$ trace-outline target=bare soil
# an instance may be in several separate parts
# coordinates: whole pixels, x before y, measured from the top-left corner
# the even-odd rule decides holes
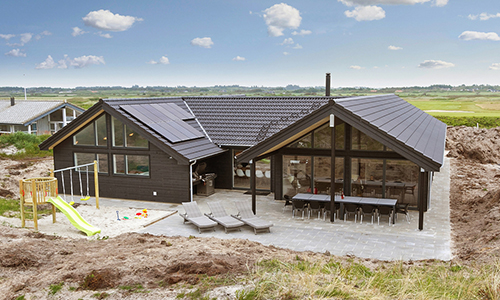
[[[456,158],[451,160],[451,177],[450,200],[452,231],[455,257],[460,260],[477,263],[487,263],[500,255],[500,128],[489,129],[480,129],[462,126],[448,129],[447,144],[448,156]]]
[[[297,252],[240,239],[225,240],[210,238],[163,237],[144,234],[128,233],[112,238],[95,240],[63,238],[38,233],[23,229],[0,226],[0,299],[15,299],[23,294],[25,298],[50,299],[114,299],[174,299],[184,287],[192,285],[200,286],[199,279],[208,276],[235,283],[234,287],[224,287],[214,290],[210,297],[221,299],[235,299],[235,291],[246,287],[235,280],[253,269],[255,262],[264,259],[296,260],[298,256],[311,261],[324,258],[325,254],[308,252]],[[462,127],[448,128],[447,148],[452,159],[450,202],[454,259],[463,263],[488,263],[500,256],[500,128],[487,130]],[[9,194],[18,199],[18,179],[47,175],[53,161],[47,160],[20,162],[0,160],[0,194]],[[65,288],[54,296],[50,295],[50,286],[64,282]],[[376,265],[384,262],[364,260],[364,264]],[[150,292],[140,294],[146,289]]]

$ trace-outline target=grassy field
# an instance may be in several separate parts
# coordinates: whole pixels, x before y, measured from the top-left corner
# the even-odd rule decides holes
[[[416,93],[397,93],[397,95],[410,103],[434,116],[451,117],[480,118],[484,117],[489,118],[500,118],[500,93],[487,92],[455,91],[451,92],[443,91],[432,91],[434,92]],[[28,99],[59,100],[67,99],[68,101],[85,109],[89,108],[101,98],[130,98],[153,97],[195,96],[215,96],[214,92],[192,93],[131,93],[121,90],[115,91],[111,90],[94,93],[88,96],[84,95],[66,94],[45,94],[27,97]],[[302,93],[286,92],[286,94],[267,94],[260,92],[245,91],[245,95],[250,96],[312,96],[306,93]],[[376,95],[379,93],[374,93],[338,94],[333,93],[332,96],[355,96]]]

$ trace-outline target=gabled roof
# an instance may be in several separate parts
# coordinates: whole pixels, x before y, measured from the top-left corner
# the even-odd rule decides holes
[[[67,107],[71,108],[80,112],[84,112],[84,109],[69,103],[62,101],[44,101],[22,100],[15,100],[15,105],[11,106],[11,100],[0,100],[0,124],[22,125],[26,126],[62,108]]]
[[[184,99],[198,119],[214,143],[220,146],[239,146],[250,147],[256,144],[261,140],[274,134],[287,127],[308,114],[329,102],[328,101],[334,97],[186,97]]]
[[[212,143],[206,136],[201,127],[184,102],[182,98],[140,98],[136,99],[109,99],[101,100],[91,108],[40,145],[40,149],[51,149],[86,125],[94,120],[104,112],[108,113],[136,131],[165,152],[173,157],[181,164],[187,164],[191,161],[219,154],[225,151]],[[167,108],[170,113],[164,113]]]
[[[325,123],[332,114],[390,148],[404,157],[429,171],[439,171],[444,159],[444,150],[446,134],[446,124],[443,123],[395,95],[356,97],[337,99],[331,99],[328,104],[311,112],[284,130],[275,133],[238,155],[238,160],[245,162],[273,151],[295,140],[303,134]]]

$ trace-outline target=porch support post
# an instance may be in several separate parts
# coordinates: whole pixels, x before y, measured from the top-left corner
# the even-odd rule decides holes
[[[423,230],[424,220],[424,203],[426,196],[427,192],[425,180],[425,171],[422,169],[420,169],[418,184],[418,202],[419,220],[419,224],[418,228],[419,230]]]
[[[252,210],[255,215],[256,213],[256,171],[255,162],[253,158],[250,162],[251,166],[251,176],[250,181],[252,196]]]
[[[331,205],[330,210],[330,221],[334,223],[335,217],[334,219],[335,205],[335,122],[335,118],[333,114],[331,114],[330,117],[331,139],[331,172],[330,201]]]

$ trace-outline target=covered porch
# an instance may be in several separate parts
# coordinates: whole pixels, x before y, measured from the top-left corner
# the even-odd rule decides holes
[[[238,162],[249,163],[250,169],[253,210],[257,211],[255,199],[256,185],[255,166],[261,158],[270,157],[274,160],[273,176],[271,189],[275,194],[275,199],[290,199],[299,193],[323,194],[330,195],[330,207],[333,212],[335,204],[334,195],[340,195],[388,199],[396,199],[398,204],[418,211],[418,229],[422,230],[424,225],[424,214],[431,206],[430,195],[433,173],[439,171],[443,162],[446,125],[394,95],[387,96],[341,99],[331,100],[325,105],[291,125],[268,137],[263,137],[260,142],[237,156]],[[330,221],[335,222],[332,214]]]

